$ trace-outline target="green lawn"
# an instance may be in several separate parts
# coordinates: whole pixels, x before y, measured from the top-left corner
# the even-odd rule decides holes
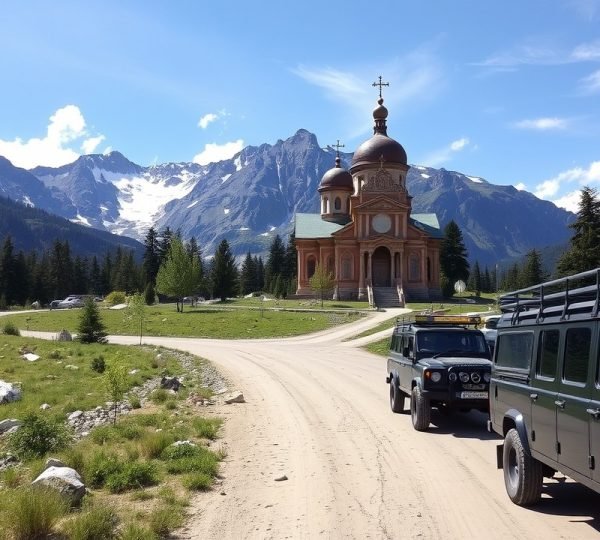
[[[256,309],[230,308],[223,304],[193,307],[185,306],[183,313],[177,313],[173,304],[147,307],[147,315],[144,325],[144,335],[200,337],[226,339],[283,337],[300,335],[318,331],[340,324],[354,321],[361,317],[360,313],[354,310],[340,311],[289,311],[281,308],[260,310]],[[0,320],[0,325],[9,320],[21,329],[57,332],[64,328],[75,333],[81,312],[80,308],[70,310],[56,310],[6,316]],[[139,320],[132,319],[127,310],[100,309],[100,313],[108,333],[115,335],[139,335]]]

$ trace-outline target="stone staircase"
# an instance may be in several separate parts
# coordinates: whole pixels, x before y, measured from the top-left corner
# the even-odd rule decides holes
[[[395,287],[373,287],[374,300],[375,304],[378,308],[395,307],[404,307],[400,302],[397,291]]]

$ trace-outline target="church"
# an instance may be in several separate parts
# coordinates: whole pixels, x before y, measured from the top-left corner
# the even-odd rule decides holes
[[[373,112],[374,126],[373,136],[358,147],[354,153],[349,172],[341,167],[338,144],[335,166],[324,174],[318,189],[320,196],[320,214],[297,213],[295,217],[295,238],[298,257],[298,272],[297,295],[311,295],[312,291],[309,281],[318,265],[332,275],[334,280],[333,300],[351,299],[368,300],[371,305],[379,307],[403,306],[406,301],[429,301],[441,299],[439,251],[443,236],[436,214],[411,214],[411,198],[406,187],[406,178],[409,168],[406,151],[401,144],[387,135],[388,110],[384,105],[381,88],[390,84],[381,82],[380,78],[373,86],[379,86],[379,99]]]

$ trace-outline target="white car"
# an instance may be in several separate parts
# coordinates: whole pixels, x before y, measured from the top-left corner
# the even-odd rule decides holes
[[[483,317],[484,326],[481,330],[485,337],[487,343],[491,350],[494,348],[497,336],[497,324],[501,316],[500,314],[495,314]]]
[[[77,296],[70,296],[58,303],[57,308],[62,309],[68,309],[82,307],[84,303],[83,299]]]

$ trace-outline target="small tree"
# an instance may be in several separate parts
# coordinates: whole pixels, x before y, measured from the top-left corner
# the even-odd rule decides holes
[[[139,322],[140,341],[140,345],[142,344],[143,328],[145,320],[146,314],[146,305],[145,298],[140,293],[136,293],[129,299],[128,309],[129,315],[134,321]]]
[[[154,287],[152,283],[148,283],[145,289],[144,294],[144,298],[146,305],[153,305],[155,301],[155,292]]]
[[[323,307],[323,300],[326,293],[332,290],[335,284],[333,275],[331,272],[327,272],[326,268],[322,267],[321,265],[317,264],[315,271],[309,282],[311,288],[320,299],[321,301],[321,307]]]
[[[114,363],[109,365],[104,374],[104,382],[107,393],[114,406],[114,410],[113,425],[116,424],[118,405],[123,399],[127,388],[127,372],[124,366]]]
[[[198,285],[200,273],[199,263],[197,258],[191,259],[187,253],[182,242],[178,237],[174,237],[171,241],[169,250],[165,260],[161,265],[159,269],[156,281],[156,290],[160,293],[177,298],[177,311],[183,310],[183,297],[190,295],[194,292]]]
[[[84,305],[79,322],[78,331],[78,340],[84,343],[105,343],[107,334],[97,306],[92,298],[87,298]]]

